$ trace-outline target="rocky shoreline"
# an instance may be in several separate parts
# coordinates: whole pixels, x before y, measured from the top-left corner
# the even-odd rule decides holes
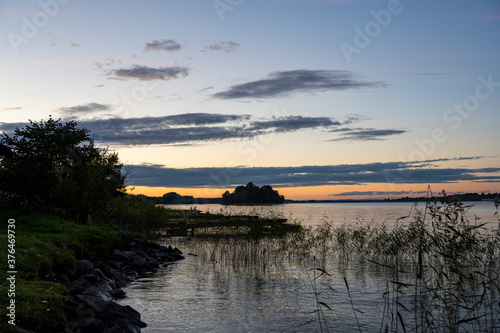
[[[77,267],[74,274],[65,274],[72,277],[72,279],[60,275],[56,277],[68,287],[66,306],[67,323],[64,332],[87,333],[137,333],[142,328],[147,326],[141,319],[140,314],[130,306],[118,304],[114,301],[125,297],[125,293],[122,288],[137,278],[148,274],[184,258],[181,251],[176,248],[162,246],[152,242],[144,241],[133,241],[125,232],[121,231],[116,235],[126,245],[122,250],[116,249],[112,252],[110,259],[105,261],[99,259],[90,261],[85,259],[77,260]]]

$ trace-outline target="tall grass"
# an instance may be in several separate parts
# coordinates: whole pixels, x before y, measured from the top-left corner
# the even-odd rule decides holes
[[[380,328],[380,332],[497,332],[500,328],[500,229],[488,229],[476,220],[470,222],[467,217],[467,212],[470,207],[453,198],[444,196],[436,201],[428,200],[423,210],[414,207],[412,215],[401,219],[410,221],[405,224],[398,224],[395,228],[390,230],[384,226],[364,225],[344,225],[338,228],[324,227],[315,231],[323,234],[318,253],[324,253],[345,260],[361,260],[383,271],[386,277],[386,290],[382,296],[384,300],[384,310]],[[324,251],[326,241],[330,245],[328,254]],[[346,293],[350,292],[346,279]],[[321,302],[328,304],[328,300],[324,298]],[[494,203],[498,210],[498,202]]]

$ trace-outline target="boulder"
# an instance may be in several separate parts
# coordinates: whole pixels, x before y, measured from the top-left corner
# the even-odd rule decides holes
[[[97,313],[101,311],[105,308],[106,302],[104,301],[99,297],[91,295],[82,295],[84,294],[75,296],[75,300],[81,303],[82,303],[92,310]]]
[[[115,288],[112,287],[108,281],[102,280],[97,280],[95,284],[95,286],[99,288],[101,290],[111,295],[113,295],[114,291]]]
[[[125,254],[121,251],[117,249],[115,249],[112,254],[112,259],[116,261],[124,263],[125,262],[130,262],[131,259]]]
[[[100,333],[105,332],[108,326],[105,321],[96,318],[88,317],[75,317],[67,322],[66,327],[66,332],[94,333]]]
[[[68,291],[69,295],[76,295],[81,294],[88,288],[93,284],[89,282],[89,281],[83,278],[80,278],[70,283],[68,287]]]
[[[112,326],[123,324],[129,324],[137,326],[141,328],[146,327],[146,323],[142,322],[140,319],[140,314],[135,310],[127,305],[125,306],[112,302],[106,304],[103,310],[97,314],[97,318],[104,318]]]
[[[134,325],[122,323],[120,324],[112,327],[106,332],[109,333],[140,333],[140,328]]]
[[[116,236],[118,238],[127,244],[130,244],[132,241],[132,239],[129,235],[123,231],[119,231]]]
[[[93,274],[94,272],[94,265],[90,261],[83,259],[81,260],[77,260],[77,271],[76,269],[77,276],[80,276],[88,274]]]
[[[98,298],[104,303],[112,301],[112,299],[111,295],[114,291],[108,292],[104,291],[98,287],[94,285],[92,285],[83,292],[82,295],[88,295],[93,296]]]
[[[114,260],[109,260],[107,263],[108,266],[112,267],[112,268],[117,270],[121,270],[122,265],[118,262]]]

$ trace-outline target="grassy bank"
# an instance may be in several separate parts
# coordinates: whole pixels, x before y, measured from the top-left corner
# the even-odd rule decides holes
[[[40,332],[56,332],[64,330],[65,318],[64,312],[66,296],[66,286],[52,281],[57,278],[68,274],[76,268],[76,259],[93,257],[106,258],[112,249],[120,247],[120,240],[115,236],[121,227],[112,224],[96,222],[90,226],[50,216],[45,216],[33,213],[23,214],[15,210],[0,210],[3,231],[7,231],[8,219],[15,219],[15,271],[15,297],[8,297],[10,283],[6,280],[10,275],[5,272],[13,270],[8,267],[8,239],[7,232],[3,232],[0,241],[0,254],[3,259],[0,263],[0,275],[2,283],[0,287],[0,297],[2,305],[9,304],[11,298],[15,300],[15,317],[17,325]],[[8,332],[11,326],[7,324],[7,318],[6,307],[2,306],[0,313],[1,318],[0,331]]]

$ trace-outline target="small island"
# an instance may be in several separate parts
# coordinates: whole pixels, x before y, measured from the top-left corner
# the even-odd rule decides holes
[[[283,204],[285,200],[284,196],[280,194],[269,185],[265,185],[261,187],[254,185],[251,181],[245,186],[239,186],[235,188],[234,192],[231,193],[227,190],[222,196],[222,205],[240,205],[273,204]]]

